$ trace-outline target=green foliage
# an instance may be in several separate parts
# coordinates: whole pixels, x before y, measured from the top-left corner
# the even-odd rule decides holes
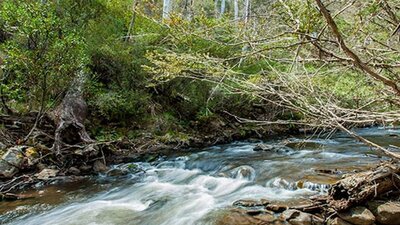
[[[320,76],[314,77],[313,81],[315,86],[320,88],[323,91],[332,95],[336,98],[341,100],[341,106],[350,108],[355,106],[359,107],[373,101],[378,92],[384,87],[380,84],[376,84],[372,85],[372,83],[370,79],[364,75],[357,72],[349,71],[344,71],[346,72],[335,74],[328,74],[324,76]]]
[[[274,1],[253,1],[252,17],[247,23],[242,20],[232,21],[232,4],[227,2],[227,13],[216,19],[213,1],[195,1],[194,15],[189,20],[183,15],[183,1],[176,1],[173,16],[161,22],[161,1],[140,1],[134,14],[131,1],[121,0],[105,0],[25,1],[5,0],[0,2],[0,60],[4,59],[0,72],[2,79],[1,89],[8,104],[19,111],[36,110],[41,102],[49,105],[66,91],[71,81],[80,70],[88,71],[90,79],[86,84],[85,95],[92,115],[99,123],[117,127],[149,127],[166,142],[188,139],[180,134],[195,121],[201,124],[208,124],[227,112],[245,117],[299,120],[304,118],[303,114],[285,110],[276,113],[268,111],[281,110],[269,108],[267,102],[276,97],[263,93],[263,84],[274,84],[278,90],[291,89],[302,95],[300,100],[292,104],[315,103],[317,97],[334,101],[340,106],[349,108],[364,104],[374,99],[383,87],[352,68],[345,71],[339,64],[327,64],[333,58],[318,51],[310,37],[315,37],[325,25],[325,21],[312,0]],[[370,59],[374,63],[398,64],[400,58],[397,51],[379,51],[391,40],[391,26],[384,27],[379,23],[382,11],[380,3],[373,1],[365,1],[336,16],[335,20],[348,43],[363,55],[362,61],[369,62],[370,54],[380,56]],[[126,135],[133,138],[139,135],[123,129],[113,132],[109,129],[92,129],[93,134],[103,140],[117,138]],[[320,45],[341,57],[346,57],[335,43],[328,28],[321,33]],[[343,8],[343,2],[334,1],[328,6],[334,12]],[[381,74],[393,80],[397,79],[396,72],[384,69]],[[371,44],[371,35],[382,44]]]
[[[84,44],[83,40],[74,28],[70,26],[69,21],[58,14],[56,4],[52,3],[44,4],[34,1],[10,1],[2,1],[0,12],[0,17],[3,22],[1,29],[10,34],[12,38],[5,41],[0,47],[6,56],[5,61],[3,82],[2,87],[7,97],[11,99],[38,102],[43,100],[43,96],[49,95],[55,97],[64,90],[69,83],[76,75],[78,71],[82,69],[86,62],[86,58],[84,54]]]
[[[145,114],[146,104],[148,100],[146,95],[143,95],[139,92],[129,91],[122,91],[118,92],[110,91],[106,91],[108,92],[97,93],[96,97],[92,105],[98,112],[101,116],[110,121],[129,121],[129,118],[135,118],[136,121],[141,121],[141,115]]]

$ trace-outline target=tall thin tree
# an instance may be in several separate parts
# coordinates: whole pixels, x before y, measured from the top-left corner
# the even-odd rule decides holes
[[[169,19],[170,17],[171,10],[172,0],[163,0],[163,7],[162,18],[165,19]]]
[[[234,20],[237,21],[239,20],[239,5],[238,0],[234,0]]]
[[[243,14],[244,20],[244,22],[247,23],[249,18],[250,12],[250,0],[245,0],[244,15]]]
[[[220,15],[221,18],[225,12],[226,6],[226,0],[221,0]]]

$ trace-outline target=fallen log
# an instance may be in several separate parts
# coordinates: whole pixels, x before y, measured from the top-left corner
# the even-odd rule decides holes
[[[383,195],[388,192],[395,190],[399,190],[400,184],[400,178],[398,174],[400,173],[400,164],[387,162],[370,171],[361,172],[349,176],[337,182],[330,188],[327,201],[329,206],[338,211],[343,211],[353,206],[363,204],[375,198]]]

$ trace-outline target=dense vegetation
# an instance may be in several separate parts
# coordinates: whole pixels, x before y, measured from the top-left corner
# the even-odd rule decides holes
[[[345,118],[338,121],[342,124],[375,123],[385,112],[389,122],[394,122],[393,114],[387,113],[397,109],[397,97],[385,83],[372,77],[362,69],[344,52],[319,9],[315,1],[172,1],[156,1],[152,0],[138,1],[116,0],[45,1],[29,0],[24,1],[2,0],[0,12],[0,22],[1,96],[3,113],[28,113],[32,111],[48,112],[57,106],[79,73],[86,73],[85,96],[89,106],[90,133],[98,139],[111,139],[126,135],[131,138],[137,137],[144,130],[163,137],[167,134],[185,139],[187,129],[199,129],[223,118],[234,119],[233,115],[266,123],[307,124],[329,128],[331,119],[336,117]],[[324,1],[347,44],[367,66],[394,83],[398,81],[399,43],[395,30],[398,23],[400,2],[396,1]]]

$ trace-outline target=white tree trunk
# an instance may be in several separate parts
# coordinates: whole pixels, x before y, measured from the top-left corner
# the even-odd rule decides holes
[[[220,13],[220,17],[222,17],[225,12],[226,6],[226,0],[222,0],[221,3]]]
[[[239,7],[238,0],[234,0],[234,20],[237,21],[239,20]]]
[[[244,22],[247,23],[249,18],[250,12],[250,0],[245,0],[245,4],[244,15]]]
[[[163,0],[163,9],[162,18],[165,19],[169,19],[170,17],[171,5],[171,1],[173,0]]]

